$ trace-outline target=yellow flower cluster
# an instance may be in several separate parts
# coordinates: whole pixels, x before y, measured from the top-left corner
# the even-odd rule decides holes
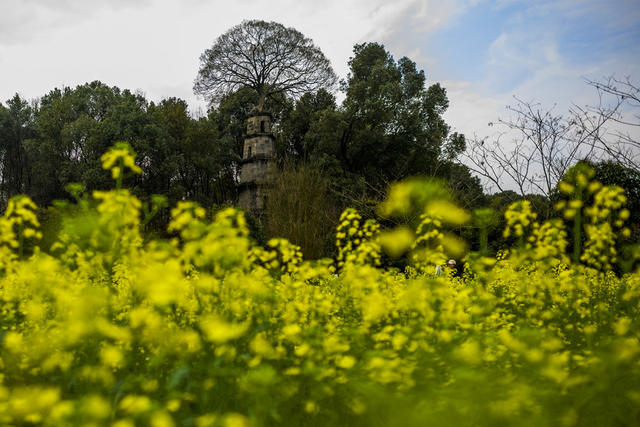
[[[416,231],[416,237],[412,245],[412,256],[413,262],[420,271],[425,272],[432,270],[434,265],[442,265],[446,263],[447,259],[444,242],[445,236],[441,229],[443,223],[437,218],[433,218],[425,214],[421,215],[421,221]]]
[[[568,258],[566,255],[566,249],[568,244],[567,237],[567,233],[561,220],[556,218],[547,221],[540,225],[534,222],[532,233],[529,239],[531,241],[527,245],[535,261],[543,261],[555,267],[560,264],[564,264],[568,263]]]
[[[629,228],[623,228],[624,221],[629,218],[629,211],[624,208],[626,197],[622,188],[605,186],[595,193],[593,205],[584,210],[589,219],[589,223],[585,225],[585,230],[587,239],[581,259],[584,263],[598,270],[610,270],[612,263],[617,263],[616,230],[620,230],[620,235],[628,237],[630,233]]]
[[[266,250],[261,248],[254,248],[251,253],[261,265],[268,270],[277,271],[281,271],[289,273],[295,272],[302,261],[302,253],[300,247],[289,242],[288,240],[280,238],[269,239]]]
[[[181,203],[173,209],[169,228],[175,239],[143,241],[140,237],[140,201],[124,190],[94,193],[94,204],[63,224],[58,244],[49,254],[39,250],[20,256],[14,243],[0,245],[11,257],[2,257],[0,272],[0,425],[219,426],[306,425],[615,425],[640,421],[640,271],[620,277],[570,263],[565,256],[566,233],[559,219],[538,225],[526,203],[513,209],[510,231],[521,230],[525,244],[514,256],[505,251],[496,259],[469,257],[470,275],[463,280],[422,271],[420,258],[405,272],[381,266],[381,248],[387,247],[376,223],[364,220],[352,209],[343,214],[337,230],[338,272],[330,260],[304,261],[299,248],[283,239],[273,239],[263,249],[252,241],[242,212],[224,208],[211,216],[195,203]],[[444,225],[451,223],[425,208],[416,232],[403,227],[389,233],[412,241],[399,246],[447,251]],[[2,218],[19,216],[35,230],[33,205],[23,201]],[[2,226],[2,242],[17,241],[16,228]],[[607,221],[619,218],[621,205],[611,208]]]
[[[521,200],[510,205],[505,213],[506,225],[503,235],[505,237],[509,237],[513,235],[520,238],[533,226],[538,215],[532,211],[531,202],[527,200]]]
[[[555,205],[556,209],[563,211],[564,218],[574,222],[574,261],[578,259],[578,252],[576,248],[580,246],[583,227],[586,238],[584,250],[579,257],[584,264],[601,271],[612,270],[612,265],[618,262],[618,251],[616,247],[617,236],[630,237],[630,230],[623,225],[631,214],[625,207],[627,199],[622,188],[615,186],[603,186],[600,182],[593,180],[594,170],[588,166],[579,164],[568,172],[566,179],[559,184],[559,189],[564,195],[569,196],[569,200],[562,200]],[[589,197],[593,200],[590,206],[584,206]],[[585,221],[584,228],[581,224]]]
[[[19,195],[9,199],[6,209],[0,219],[0,272],[3,268],[3,261],[7,261],[14,256],[12,250],[17,249],[19,253],[23,253],[25,239],[33,239],[37,240],[42,238],[42,233],[39,231],[40,225],[36,215],[36,211],[37,207],[29,197],[23,195]]]
[[[349,263],[379,265],[381,248],[377,240],[379,229],[379,225],[375,220],[371,219],[364,221],[358,212],[352,208],[348,208],[341,214],[336,234],[336,246],[338,250],[337,260],[337,264],[340,268]]]
[[[119,142],[114,145],[114,147],[101,156],[102,165],[103,169],[111,171],[113,180],[119,180],[124,172],[125,168],[129,169],[134,173],[138,174],[142,173],[142,169],[137,165],[135,163],[135,154],[128,143],[124,142]]]

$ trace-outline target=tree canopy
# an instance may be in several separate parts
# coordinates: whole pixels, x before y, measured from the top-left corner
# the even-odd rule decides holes
[[[194,92],[202,95],[213,104],[219,103],[222,98],[244,87],[250,87],[259,94],[257,109],[262,110],[266,98],[282,93],[297,99],[305,93],[331,87],[335,84],[336,78],[329,61],[318,47],[308,38],[294,28],[286,28],[282,24],[257,20],[249,20],[235,26],[219,37],[200,57],[200,68],[194,84]]]
[[[354,46],[354,55],[349,62],[351,72],[343,86],[346,96],[344,103],[345,127],[341,136],[341,152],[345,162],[353,169],[362,172],[381,185],[415,174],[435,175],[442,161],[454,159],[465,148],[463,136],[450,133],[450,128],[442,117],[449,105],[446,90],[436,83],[427,87],[425,73],[417,68],[415,62],[406,57],[397,60],[379,43],[367,43]]]
[[[410,58],[404,57],[397,60],[379,43],[365,43],[354,46],[354,56],[349,60],[350,73],[340,86],[346,97],[341,106],[337,106],[334,97],[325,91],[306,94],[297,101],[295,108],[282,124],[280,151],[299,160],[315,162],[334,176],[332,181],[350,204],[355,199],[381,199],[389,183],[413,175],[439,176],[448,179],[454,175],[454,168],[450,165],[465,147],[464,136],[452,132],[442,116],[449,104],[445,89],[437,83],[427,86],[425,75]],[[471,186],[480,185],[469,180]]]
[[[215,112],[209,117],[197,119],[190,117],[186,102],[176,98],[165,99],[158,103],[150,102],[143,96],[96,81],[72,88],[55,89],[41,97],[38,104],[31,105],[17,95],[3,106],[0,102],[0,208],[13,194],[28,193],[38,205],[48,206],[56,199],[65,199],[71,196],[64,190],[68,183],[79,182],[88,190],[109,188],[113,183],[109,176],[101,167],[100,156],[117,141],[128,141],[138,154],[139,163],[144,171],[142,175],[128,178],[126,185],[145,201],[153,194],[166,195],[171,203],[187,198],[209,206],[213,204],[230,203],[234,200],[238,154],[229,130],[228,120],[220,121]]]

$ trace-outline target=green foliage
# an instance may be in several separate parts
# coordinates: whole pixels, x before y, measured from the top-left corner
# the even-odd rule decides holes
[[[278,156],[296,161],[310,161],[321,166],[332,178],[335,193],[343,199],[343,206],[358,204],[365,205],[368,200],[382,200],[388,183],[414,175],[438,176],[447,179],[466,202],[473,203],[482,192],[479,182],[470,176],[466,167],[455,162],[455,158],[465,147],[464,136],[452,133],[442,117],[448,106],[446,91],[438,84],[427,87],[424,72],[417,70],[415,63],[406,57],[396,61],[380,44],[368,43],[356,46],[349,62],[350,74],[341,84],[346,96],[341,106],[336,106],[335,98],[324,90],[306,94],[299,99],[292,110],[282,118],[277,141]]]
[[[334,95],[322,89],[316,92],[304,94],[296,103],[294,108],[282,122],[281,133],[278,138],[276,150],[280,159],[291,161],[301,161],[308,162],[312,156],[317,157],[318,153],[323,151],[324,131],[322,127],[328,120],[325,116],[336,112],[336,101]]]
[[[383,46],[375,43],[355,45],[354,56],[349,60],[350,73],[343,86],[346,96],[344,103],[344,127],[340,136],[339,154],[349,170],[363,175],[370,184],[383,189],[388,182],[415,174],[433,175],[440,161],[454,159],[459,152],[464,149],[464,138],[458,135],[449,135],[449,126],[444,122],[442,115],[448,107],[446,92],[438,83],[426,88],[424,71],[418,71],[414,62],[404,56],[396,62]]]
[[[24,100],[17,93],[13,98],[7,101],[7,108],[0,104],[0,208],[5,207],[9,198],[15,195],[26,192],[28,184],[29,164],[25,150],[24,141],[34,137],[34,109]]]
[[[350,74],[342,84],[346,96],[341,106],[329,91],[332,74],[328,72],[308,91],[294,92],[268,85],[263,87],[242,85],[215,96],[216,102],[205,117],[192,118],[185,101],[172,97],[158,103],[150,102],[142,95],[98,82],[52,90],[32,105],[16,96],[0,109],[0,209],[12,195],[26,193],[40,206],[51,206],[54,200],[71,199],[65,189],[68,183],[81,183],[88,192],[120,185],[127,188],[150,207],[153,194],[163,194],[171,205],[187,198],[209,208],[232,205],[237,199],[237,183],[248,114],[259,104],[273,115],[277,165],[310,163],[328,179],[331,204],[341,209],[353,205],[367,218],[375,216],[375,204],[383,199],[388,183],[414,175],[438,176],[448,181],[458,200],[467,208],[476,208],[483,200],[481,185],[455,158],[465,147],[463,135],[452,134],[442,117],[448,106],[446,91],[438,84],[427,87],[424,73],[408,58],[395,59],[378,43],[356,45],[349,64]],[[138,155],[137,166],[144,168],[144,174],[125,176],[114,183],[101,166],[100,156],[116,142],[127,140]],[[144,221],[145,232],[163,234],[170,215],[166,208],[159,208],[151,221]],[[271,38],[262,41],[271,45],[276,42],[272,30],[281,26],[259,21],[247,21],[233,31],[267,31]],[[313,256],[320,253],[304,243],[306,253]],[[333,221],[327,221],[323,227],[333,227]],[[286,216],[287,212],[279,212],[274,218]],[[336,219],[337,211],[328,215]]]

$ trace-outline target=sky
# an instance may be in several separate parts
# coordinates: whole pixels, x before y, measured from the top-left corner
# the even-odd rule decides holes
[[[0,0],[0,101],[5,101],[17,93],[28,99],[40,97],[56,87],[74,86],[95,80],[145,94],[149,100],[158,101],[167,97],[178,97],[186,100],[194,114],[206,110],[206,103],[193,94],[192,86],[199,67],[199,56],[225,31],[246,19],[276,21],[295,28],[314,41],[330,60],[337,74],[344,79],[348,72],[348,61],[355,44],[369,41],[382,42],[396,59],[406,55],[425,71],[429,84],[439,82],[447,89],[451,105],[445,117],[454,130],[472,136],[485,137],[493,132],[488,124],[507,114],[506,106],[514,103],[514,96],[564,111],[572,104],[585,105],[596,101],[596,91],[585,83],[585,78],[598,80],[611,75],[640,82],[640,0],[550,0],[528,1],[506,0],[238,0],[234,1],[200,0]]]

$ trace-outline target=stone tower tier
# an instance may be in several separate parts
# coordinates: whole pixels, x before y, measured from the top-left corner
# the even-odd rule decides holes
[[[247,137],[259,134],[270,134],[272,130],[271,128],[272,116],[269,112],[251,112],[247,120]]]
[[[248,159],[242,164],[240,172],[240,185],[247,183],[263,184],[268,182],[272,172],[271,157],[265,157],[261,159],[254,158],[252,159]]]
[[[250,157],[246,157],[242,159],[238,162],[242,165],[243,164],[248,163],[259,160],[273,160],[272,156],[265,154],[254,154]]]
[[[264,209],[267,189],[274,167],[273,162],[275,151],[275,138],[272,133],[272,115],[267,112],[261,112],[253,111],[247,119],[247,130],[244,141],[239,180],[239,204],[242,209],[253,211],[259,211]]]
[[[253,183],[245,183],[240,185],[239,205],[244,209],[251,211],[259,211],[264,209],[265,205],[265,196],[266,196],[264,187]]]
[[[267,156],[273,159],[274,149],[274,143],[275,137],[271,134],[255,135],[249,136],[244,140],[243,159],[249,159],[255,156],[260,155]]]

